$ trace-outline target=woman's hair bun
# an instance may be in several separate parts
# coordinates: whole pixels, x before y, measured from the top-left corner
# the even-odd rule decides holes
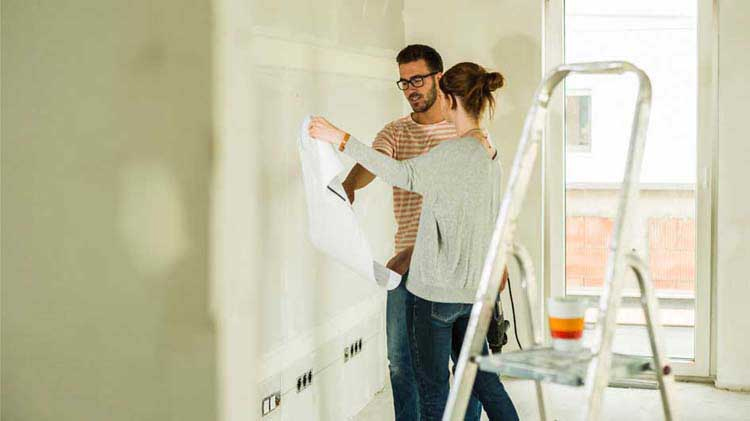
[[[472,62],[463,62],[455,65],[445,72],[438,82],[441,91],[451,99],[451,108],[455,109],[458,100],[470,116],[476,119],[480,119],[485,109],[489,106],[491,118],[494,108],[495,100],[492,92],[504,86],[504,77],[498,72],[487,72],[484,67]]]
[[[489,72],[484,74],[485,82],[486,89],[491,92],[496,90],[504,86],[504,77],[500,73],[496,72]]]

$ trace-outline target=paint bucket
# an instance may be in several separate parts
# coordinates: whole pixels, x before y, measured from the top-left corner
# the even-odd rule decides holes
[[[580,350],[582,347],[582,341],[584,326],[584,317],[587,306],[587,302],[582,299],[571,297],[551,297],[548,301],[549,324],[553,347],[554,349],[567,352]]]

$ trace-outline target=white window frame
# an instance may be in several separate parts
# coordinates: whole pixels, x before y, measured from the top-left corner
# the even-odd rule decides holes
[[[715,346],[715,318],[712,309],[715,282],[713,265],[715,221],[715,180],[717,133],[718,20],[716,0],[698,0],[698,64],[696,207],[696,256],[695,327],[694,360],[674,360],[673,365],[677,376],[688,378],[705,378],[715,373],[715,362],[713,358]],[[562,88],[551,98],[544,140],[543,157],[544,197],[543,220],[543,269],[545,297],[565,295],[565,142],[560,141],[564,136],[564,96]],[[543,44],[543,68],[545,74],[564,61],[564,0],[544,0]]]

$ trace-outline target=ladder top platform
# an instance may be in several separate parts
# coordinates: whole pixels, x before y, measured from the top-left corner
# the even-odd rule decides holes
[[[549,347],[540,347],[528,350],[511,352],[486,356],[478,356],[474,358],[480,370],[518,378],[528,379],[574,386],[580,386],[584,385],[589,364],[595,355],[586,349],[574,352],[557,351]],[[613,353],[609,379],[614,380],[637,378],[647,372],[653,373],[653,357],[633,356]]]

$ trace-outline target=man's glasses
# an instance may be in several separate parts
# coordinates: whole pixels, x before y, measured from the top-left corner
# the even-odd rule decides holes
[[[414,88],[423,87],[425,78],[435,75],[440,72],[434,72],[424,75],[418,75],[414,76],[407,80],[403,79],[398,80],[396,83],[399,89],[403,91],[407,90],[410,83]]]

